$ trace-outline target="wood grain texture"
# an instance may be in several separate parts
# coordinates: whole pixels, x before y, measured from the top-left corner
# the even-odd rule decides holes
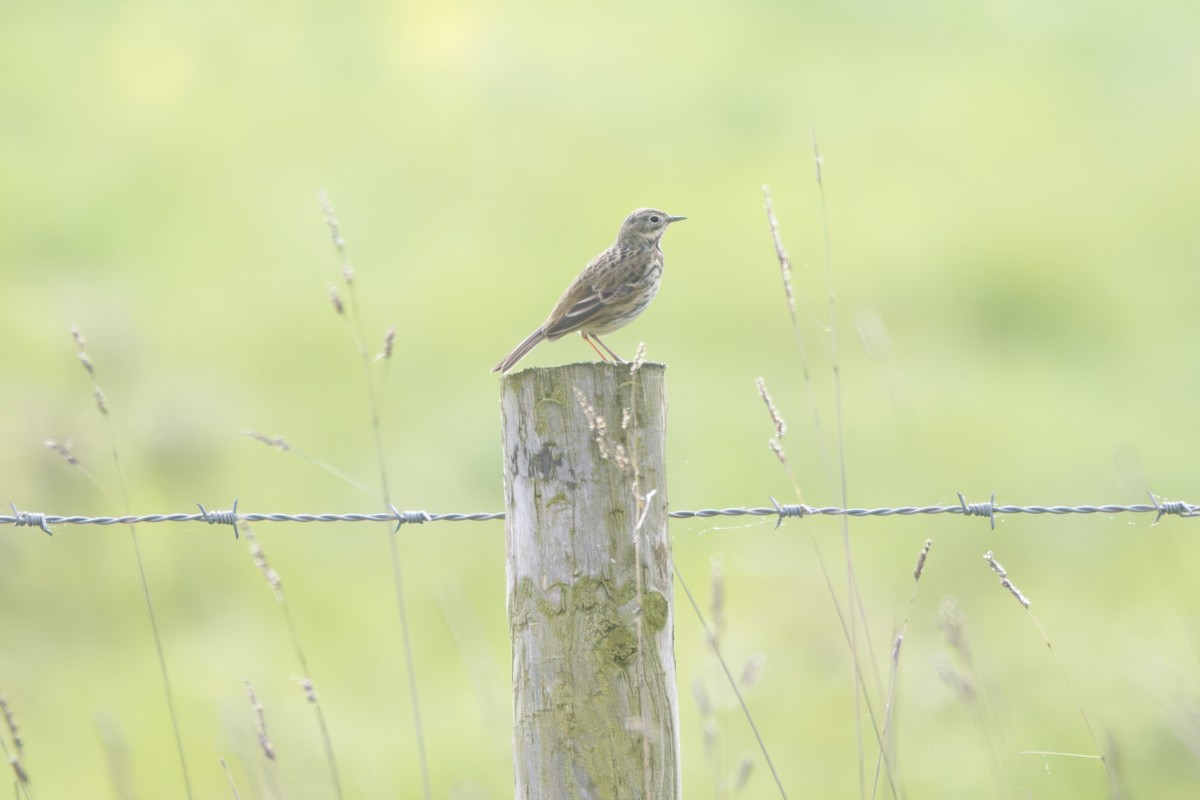
[[[507,601],[513,652],[514,766],[517,798],[679,798],[680,789],[677,700],[673,643],[673,575],[668,534],[664,449],[666,416],[665,367],[646,363],[632,376],[630,366],[596,363],[526,370],[501,380],[502,396],[508,592]]]

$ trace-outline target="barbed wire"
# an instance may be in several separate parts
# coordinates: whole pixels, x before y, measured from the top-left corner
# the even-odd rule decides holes
[[[994,531],[997,515],[1010,514],[1057,515],[1082,514],[1155,513],[1154,525],[1165,516],[1200,517],[1200,506],[1183,501],[1166,501],[1150,493],[1151,504],[1124,505],[1038,506],[996,505],[994,492],[987,502],[969,504],[963,494],[957,493],[960,504],[869,508],[816,507],[804,504],[781,504],[772,496],[770,507],[743,507],[670,511],[668,517],[675,519],[752,516],[775,516],[777,529],[785,519],[824,516],[879,517],[946,514],[987,518]],[[210,511],[198,503],[199,513],[182,513],[114,516],[66,516],[20,510],[11,502],[12,516],[0,515],[0,525],[37,528],[52,536],[51,525],[127,525],[172,522],[200,522],[232,526],[238,536],[237,524],[257,522],[395,522],[397,532],[403,525],[439,522],[488,521],[504,519],[504,512],[490,512],[434,514],[424,511],[401,511],[393,506],[389,511],[370,513],[291,514],[287,513],[238,513],[236,499],[231,509]]]

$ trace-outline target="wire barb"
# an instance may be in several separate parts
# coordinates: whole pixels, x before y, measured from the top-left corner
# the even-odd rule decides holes
[[[801,518],[815,511],[807,505],[800,504],[782,505],[772,496],[770,498],[778,516],[775,529],[779,529],[785,517],[797,517]]]
[[[433,517],[425,511],[399,511],[394,504],[389,503],[389,507],[396,521],[396,527],[393,533],[398,533],[404,524],[422,524],[426,522],[433,521]]]
[[[995,492],[993,491],[988,502],[984,503],[970,504],[966,503],[965,496],[960,492],[956,492],[960,502],[961,512],[964,516],[976,516],[987,517],[990,522],[991,529],[995,531]]]
[[[37,527],[47,534],[52,536],[53,532],[49,527],[44,513],[36,512],[24,512],[19,510],[14,503],[10,502],[10,506],[13,512],[14,518],[13,524],[18,527],[26,526]]]
[[[1160,500],[1155,494],[1147,492],[1157,513],[1155,519],[1152,525],[1157,525],[1164,515],[1177,515],[1183,517],[1190,517],[1200,515],[1200,508],[1182,501],[1170,501]]]
[[[231,510],[208,511],[202,504],[196,503],[201,512],[200,520],[212,524],[222,524],[232,526],[235,534],[235,540],[240,539],[240,534],[237,524],[238,520],[237,509],[238,501],[235,497]]]

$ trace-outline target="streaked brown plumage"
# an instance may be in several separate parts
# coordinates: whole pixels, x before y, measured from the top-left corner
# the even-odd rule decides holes
[[[642,313],[657,292],[661,281],[664,260],[660,244],[661,237],[670,224],[686,218],[669,215],[657,209],[643,208],[635,211],[626,218],[613,245],[594,258],[564,292],[545,321],[491,371],[504,373],[511,369],[542,340],[553,340],[577,331],[603,359],[608,360],[596,343],[617,361],[622,360],[599,339],[597,334],[606,334],[623,326]]]

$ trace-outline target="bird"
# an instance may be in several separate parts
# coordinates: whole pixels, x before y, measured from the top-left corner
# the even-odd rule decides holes
[[[654,208],[642,208],[634,211],[624,220],[614,243],[591,261],[567,288],[544,322],[493,368],[492,372],[506,373],[543,340],[552,341],[576,331],[607,362],[607,355],[596,347],[597,342],[617,362],[623,361],[598,337],[621,328],[642,313],[658,291],[662,277],[664,261],[660,240],[669,225],[687,217],[673,216]]]

